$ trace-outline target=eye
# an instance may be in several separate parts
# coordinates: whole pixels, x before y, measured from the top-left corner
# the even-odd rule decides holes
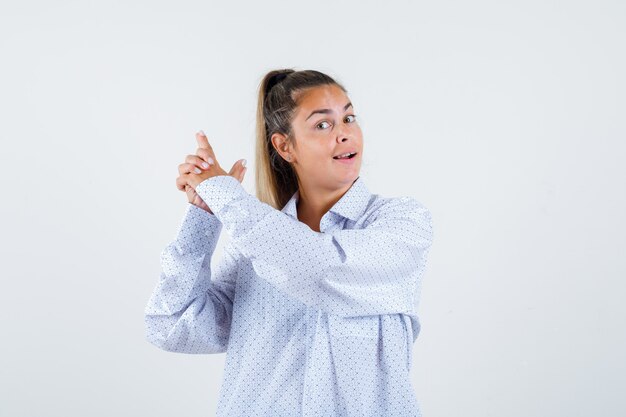
[[[349,123],[354,123],[356,120],[356,115],[352,114],[350,115],[349,115],[345,118],[349,118],[351,117],[353,118],[351,122],[350,120]],[[317,127],[319,129],[321,125],[325,124],[324,123],[328,124],[328,122],[326,121],[322,121],[316,125],[316,129]],[[320,128],[323,129],[325,128]]]
[[[328,122],[324,121],[320,122],[316,127],[318,127],[323,124],[325,123],[328,124]]]

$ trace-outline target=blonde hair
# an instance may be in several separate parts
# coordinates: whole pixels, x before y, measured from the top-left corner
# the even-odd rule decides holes
[[[274,147],[271,141],[271,136],[275,133],[283,134],[296,146],[291,123],[298,106],[298,99],[302,92],[310,88],[322,85],[336,85],[346,92],[345,88],[331,77],[321,72],[314,70],[305,70],[297,71],[290,68],[269,71],[262,79],[259,86],[256,121],[255,185],[257,198],[279,210],[283,208],[286,203],[298,189],[298,181],[297,174],[291,163],[283,159]]]

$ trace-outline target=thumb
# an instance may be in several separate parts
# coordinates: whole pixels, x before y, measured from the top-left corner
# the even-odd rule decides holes
[[[246,159],[242,159],[242,160],[237,161],[233,166],[228,174],[236,178],[241,182],[243,181],[244,176],[247,169],[245,165],[246,163]]]

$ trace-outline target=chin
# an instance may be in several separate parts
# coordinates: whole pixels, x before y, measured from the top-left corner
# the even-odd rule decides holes
[[[345,173],[337,178],[343,184],[350,184],[354,182],[359,176],[360,175],[360,171],[359,170],[348,173]]]

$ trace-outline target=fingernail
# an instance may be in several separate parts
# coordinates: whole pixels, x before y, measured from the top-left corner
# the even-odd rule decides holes
[[[196,167],[195,166],[194,171],[199,174],[199,173],[203,172],[198,168]]]
[[[214,163],[214,161],[212,157],[208,157],[207,160],[209,164],[213,165]]]
[[[241,162],[242,166],[243,166],[245,167],[247,162],[246,159],[243,159]]]
[[[199,130],[199,132],[197,132],[203,136],[206,136],[204,132],[202,131],[204,130]]]
[[[206,162],[202,162],[202,164],[201,164],[203,168],[208,168],[209,166],[210,165]]]

